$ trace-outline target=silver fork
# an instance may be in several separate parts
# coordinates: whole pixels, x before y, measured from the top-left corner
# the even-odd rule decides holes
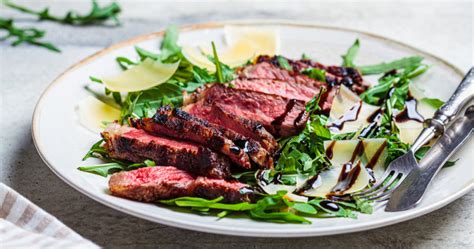
[[[406,177],[417,165],[417,161],[414,154],[419,149],[433,139],[443,134],[445,130],[451,122],[465,106],[474,99],[474,68],[471,68],[448,101],[434,113],[433,118],[425,120],[424,125],[425,127],[415,141],[406,154],[396,159],[390,163],[381,179],[372,187],[362,191],[351,194],[356,197],[381,202],[388,200],[391,194],[402,182]]]

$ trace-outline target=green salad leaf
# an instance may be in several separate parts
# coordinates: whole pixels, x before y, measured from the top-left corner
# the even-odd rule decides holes
[[[439,109],[444,103],[445,102],[441,100],[436,98],[423,98],[419,101],[425,103],[429,105],[435,109]]]
[[[38,17],[40,21],[45,20],[56,22],[64,24],[75,25],[85,25],[98,24],[103,23],[108,20],[113,20],[117,26],[120,24],[117,16],[121,12],[121,8],[118,4],[114,2],[107,5],[103,7],[99,6],[96,0],[92,0],[92,5],[91,9],[88,14],[82,15],[76,11],[72,10],[67,12],[65,16],[61,17],[50,14],[49,8],[45,8],[40,11],[33,10],[26,7],[15,4],[10,1],[5,1],[4,4],[8,7],[15,9],[24,13],[33,15]]]
[[[278,55],[279,56],[276,56],[278,63],[280,67],[289,71],[292,71],[293,69],[290,64],[288,60],[282,56]]]
[[[380,74],[388,72],[393,70],[409,68],[415,67],[420,64],[423,59],[423,57],[419,56],[414,56],[410,57],[407,57],[390,62],[384,62],[379,64],[363,66],[359,66],[357,67],[358,69],[361,73],[363,75]]]
[[[343,60],[342,66],[347,67],[355,67],[354,62],[353,62],[358,52],[360,45],[359,39],[356,39],[352,46],[347,50],[346,54],[341,56]]]
[[[26,28],[19,27],[14,25],[14,21],[11,19],[5,19],[0,17],[0,30],[4,30],[8,33],[4,36],[0,37],[0,41],[10,39],[14,39],[11,44],[13,46],[17,46],[21,44],[26,43],[37,46],[42,47],[55,52],[61,52],[60,49],[51,43],[40,40],[45,36],[46,32],[45,31],[30,27]]]

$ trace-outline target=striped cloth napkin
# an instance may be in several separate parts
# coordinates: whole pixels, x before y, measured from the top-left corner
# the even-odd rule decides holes
[[[98,246],[85,239],[54,217],[37,206],[4,184],[0,182],[0,248],[80,248],[99,248]]]

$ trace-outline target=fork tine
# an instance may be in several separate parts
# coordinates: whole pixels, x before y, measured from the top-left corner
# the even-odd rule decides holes
[[[401,174],[399,173],[395,173],[397,174],[393,174],[393,176],[389,179],[387,183],[383,184],[383,186],[369,193],[364,194],[359,196],[359,197],[364,198],[370,198],[375,196],[380,193],[382,193],[392,185],[398,179]]]
[[[358,197],[363,196],[369,194],[374,191],[378,189],[383,183],[392,177],[393,177],[395,172],[393,171],[387,170],[384,174],[380,179],[381,179],[380,181],[370,188],[362,191],[360,192],[356,192],[351,195],[356,196]]]
[[[397,176],[398,180],[394,185],[394,182],[393,182],[389,184],[388,183],[384,190],[389,189],[386,191],[381,191],[383,192],[378,191],[371,194],[373,195],[367,200],[377,200],[385,199],[385,197],[388,199],[393,191],[399,186],[406,177],[406,174],[399,174],[400,177]]]

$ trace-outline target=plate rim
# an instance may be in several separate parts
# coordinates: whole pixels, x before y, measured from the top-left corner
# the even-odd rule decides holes
[[[341,229],[340,227],[321,231],[308,230],[306,226],[296,229],[294,229],[290,232],[283,229],[280,231],[274,230],[267,232],[257,229],[240,229],[233,227],[222,229],[223,226],[216,226],[209,224],[201,224],[191,223],[181,220],[173,220],[160,217],[159,218],[140,213],[130,208],[118,205],[93,194],[70,181],[53,167],[43,154],[41,148],[41,144],[38,140],[37,135],[39,115],[45,97],[52,88],[57,84],[67,75],[76,69],[101,56],[117,49],[163,36],[166,30],[159,31],[141,35],[113,44],[90,55],[69,67],[55,78],[43,91],[38,100],[35,107],[32,118],[31,134],[36,149],[42,160],[54,174],[67,184],[79,192],[100,203],[121,212],[153,222],[183,229],[218,234],[252,237],[310,237],[348,233],[373,229],[398,223],[415,218],[434,211],[445,206],[466,194],[474,187],[474,182],[471,182],[459,190],[448,198],[425,207],[415,212],[409,212],[401,216],[390,217],[376,221],[364,225],[356,224],[347,225]],[[246,20],[234,20],[215,22],[210,22],[182,25],[179,26],[180,32],[183,32],[213,28],[220,28],[226,25],[232,24],[237,25],[273,25],[303,27],[323,29],[336,30],[361,34],[413,50],[422,55],[431,57],[437,61],[445,65],[461,77],[463,76],[462,70],[442,58],[418,48],[391,38],[356,29],[336,26],[317,24],[310,22],[305,22],[282,20],[269,20],[250,19]]]

